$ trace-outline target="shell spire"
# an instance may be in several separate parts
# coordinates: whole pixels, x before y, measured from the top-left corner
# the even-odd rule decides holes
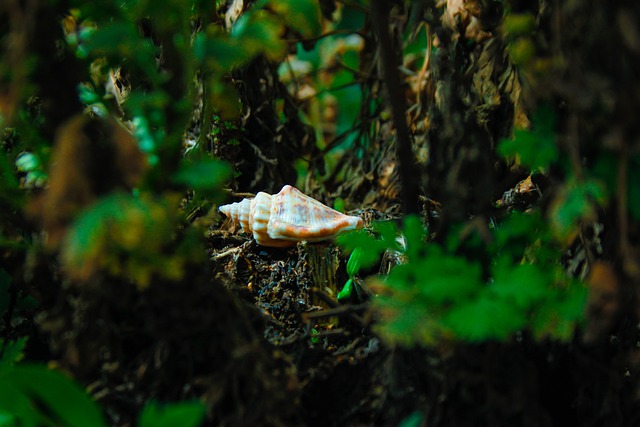
[[[298,241],[318,241],[332,238],[345,231],[362,228],[364,222],[361,218],[343,214],[304,194],[294,187],[286,184],[278,194],[272,195],[262,192],[258,193],[254,199],[245,199],[240,202],[220,206],[219,210],[241,226],[243,231],[251,232],[257,243],[264,246],[284,247],[293,245]]]

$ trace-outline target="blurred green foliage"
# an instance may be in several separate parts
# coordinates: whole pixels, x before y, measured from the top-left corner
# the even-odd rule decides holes
[[[44,425],[62,425],[75,427],[90,426],[102,427],[106,425],[98,407],[86,394],[81,388],[63,374],[39,365],[17,363],[21,358],[26,342],[26,338],[13,342],[0,342],[0,426],[23,426],[32,427]]]
[[[453,233],[446,245],[425,242],[426,233],[417,217],[407,217],[401,233],[392,222],[375,224],[373,236],[366,231],[358,231],[337,239],[346,249],[360,252],[359,259],[362,266],[373,266],[384,251],[396,251],[406,256],[407,262],[394,267],[387,276],[368,280],[377,293],[373,301],[382,316],[378,329],[390,341],[405,345],[433,345],[452,339],[473,342],[510,339],[517,333],[528,331],[537,339],[570,340],[583,315],[586,292],[584,287],[565,275],[559,262],[561,246],[554,243],[551,232],[538,214],[523,214],[515,212],[491,231],[492,243],[484,246],[475,234],[462,241]],[[484,271],[480,259],[463,255],[469,248],[479,246],[491,260],[488,271]]]
[[[204,420],[206,413],[206,409],[203,403],[195,400],[167,405],[160,405],[154,402],[148,403],[142,411],[138,423],[138,427],[171,427],[175,426],[194,427],[201,425]]]
[[[556,119],[554,111],[550,105],[544,104],[536,110],[531,119],[532,123],[533,129],[515,129],[513,138],[509,139],[503,139],[498,146],[497,150],[502,156],[509,157],[514,157],[524,166],[533,171],[548,171],[549,166],[559,159],[559,153],[556,141]]]
[[[41,365],[18,363],[23,357],[26,338],[13,342],[0,341],[0,427],[33,427],[45,425],[58,425],[72,427],[102,427],[107,425],[97,404],[76,384],[69,378],[61,373]],[[141,427],[176,426],[194,427],[201,424],[205,415],[205,407],[201,402],[195,401],[160,406],[152,401],[142,409],[137,425]]]

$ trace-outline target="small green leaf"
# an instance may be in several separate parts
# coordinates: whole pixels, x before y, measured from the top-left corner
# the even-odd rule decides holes
[[[206,407],[201,401],[191,401],[187,402],[175,403],[161,406],[154,402],[150,402],[143,408],[138,425],[140,427],[171,427],[175,426],[194,427],[201,425],[206,414]]]
[[[380,256],[389,246],[384,238],[380,239],[370,235],[366,230],[357,230],[347,232],[336,237],[336,241],[347,250],[353,251],[357,248],[361,248],[358,258],[358,262],[359,268],[370,268],[379,260]],[[397,244],[394,240],[394,248],[399,248]],[[392,233],[395,237],[395,232]]]
[[[347,263],[346,270],[347,268],[347,273],[351,278],[358,273],[360,269],[361,264],[360,263],[360,259],[364,251],[362,247],[356,247],[351,254]]]
[[[353,292],[354,284],[353,286],[353,281],[352,279],[348,279],[343,288],[338,294],[337,297],[338,301],[342,301],[346,300],[350,298]]]

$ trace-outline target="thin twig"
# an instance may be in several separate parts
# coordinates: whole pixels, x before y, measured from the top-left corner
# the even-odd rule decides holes
[[[412,150],[410,134],[406,119],[406,104],[402,88],[399,70],[400,62],[394,48],[390,32],[389,17],[391,10],[391,3],[387,0],[371,0],[371,13],[373,24],[379,41],[382,78],[385,84],[392,112],[393,120],[397,135],[396,152],[399,164],[399,174],[402,185],[402,206],[405,214],[419,213],[418,192],[418,179],[417,168]]]
[[[241,251],[242,249],[241,245],[238,247],[231,248],[227,250],[217,254],[211,257],[211,259],[216,260],[223,258],[227,256],[232,255]]]

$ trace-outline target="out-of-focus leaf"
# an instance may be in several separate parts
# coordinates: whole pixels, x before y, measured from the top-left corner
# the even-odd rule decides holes
[[[125,106],[128,110],[138,114],[145,111],[154,110],[159,112],[169,104],[170,100],[167,94],[160,90],[156,90],[149,93],[141,91],[132,91],[128,96],[125,103]]]
[[[399,427],[419,427],[423,425],[425,416],[419,411],[417,410],[410,415],[404,418],[398,426]]]
[[[193,162],[184,162],[182,166],[174,176],[174,182],[184,185],[194,190],[204,192],[211,195],[218,195],[219,191],[231,176],[232,171],[230,166],[226,162],[212,159],[206,159]]]
[[[562,188],[552,203],[550,211],[550,219],[552,228],[558,237],[562,240],[568,240],[575,234],[578,223],[582,220],[594,220],[596,217],[596,209],[597,205],[602,205],[606,200],[606,191],[604,187],[600,182],[594,181],[586,181],[581,183],[569,184]]]
[[[421,301],[411,292],[406,292],[389,296],[381,295],[376,297],[373,301],[374,305],[381,314],[383,321],[376,326],[376,330],[385,340],[406,346],[411,347],[417,344],[430,345],[434,344],[441,335],[443,329],[438,318],[440,313],[437,307],[430,308]]]
[[[194,57],[199,61],[206,63],[210,69],[215,70],[221,73],[229,72],[234,68],[249,60],[255,52],[235,40],[230,38],[228,34],[224,32],[218,27],[211,26],[206,33],[200,33],[195,35],[193,46]]]
[[[297,31],[305,38],[313,38],[319,36],[322,30],[322,16],[318,0],[274,0],[269,2],[270,7],[281,16],[289,27]]]
[[[185,263],[195,255],[185,250],[175,255],[166,254],[164,250],[172,240],[173,232],[177,219],[177,206],[178,200],[139,198],[123,194],[115,194],[101,200],[81,214],[67,234],[62,250],[62,260],[67,274],[73,279],[84,280],[101,269],[118,276],[125,276],[134,280],[142,287],[147,286],[153,272],[167,278],[176,279],[182,276]]]
[[[234,25],[231,34],[231,40],[237,41],[245,49],[250,57],[260,54],[264,54],[268,58],[272,60],[280,60],[286,55],[286,45],[281,38],[283,27],[274,16],[263,10],[258,10],[251,13],[242,15]]]
[[[403,232],[406,243],[406,254],[410,260],[417,259],[425,243],[424,241],[425,237],[425,229],[419,217],[415,215],[409,215],[404,219],[403,226]]]
[[[159,49],[147,38],[141,37],[133,22],[129,22],[122,20],[114,20],[113,22],[105,23],[101,26],[88,37],[86,43],[82,46],[82,50],[96,57],[104,56],[112,59],[117,64],[126,59],[129,67],[136,67],[142,71],[147,79],[154,85],[161,84],[168,77],[161,73],[156,64],[156,58]]]
[[[234,88],[223,82],[219,81],[212,81],[208,91],[208,101],[211,105],[215,105],[220,117],[224,119],[234,119],[239,116],[241,108],[238,95]]]
[[[4,381],[0,376],[0,427],[14,427],[18,426],[31,427],[36,427],[38,424],[38,412],[27,396],[17,389],[9,382]]]
[[[23,357],[23,352],[26,344],[27,338],[26,337],[13,341],[4,341],[0,342],[0,349],[2,352],[0,360],[0,375],[5,371],[11,366],[20,361]]]
[[[360,30],[364,26],[367,19],[367,15],[363,8],[354,7],[353,3],[345,3],[343,8],[341,12],[340,19],[338,23],[336,23],[336,29],[345,30],[352,30],[355,32]]]
[[[30,172],[38,169],[41,167],[41,163],[38,158],[35,154],[28,152],[20,154],[16,160],[16,167],[18,171],[25,172]]]
[[[576,325],[580,323],[584,318],[584,314],[587,297],[587,289],[579,284],[575,283],[565,289],[557,289],[554,297],[549,299],[535,311],[531,326],[534,335],[538,340],[549,338],[565,341],[569,341],[573,336]]]
[[[72,381],[60,373],[38,365],[19,365],[5,374],[2,378],[2,382],[10,384],[33,401],[45,406],[48,410],[52,414],[64,425],[72,427],[84,427],[88,426],[103,427],[107,426],[97,405],[89,398],[85,392]]]
[[[523,35],[529,35],[536,25],[535,18],[531,13],[510,13],[505,16],[503,27],[505,33],[512,37]]]
[[[496,295],[508,302],[513,302],[520,310],[526,310],[532,307],[536,303],[544,299],[549,294],[548,285],[548,278],[536,265],[524,264],[513,267],[508,261],[504,262],[498,262],[494,272],[494,282],[490,287]]]
[[[175,426],[192,427],[196,427],[202,424],[206,413],[206,407],[201,401],[190,401],[159,406],[156,402],[150,402],[144,407],[139,420],[138,427],[171,427]]]
[[[424,257],[412,265],[417,277],[416,285],[420,292],[421,296],[425,297],[428,302],[435,304],[442,304],[452,302],[457,302],[472,296],[481,289],[482,285],[480,268],[478,264],[470,262],[463,258],[446,254],[438,254],[430,249]],[[389,281],[393,280],[395,270],[389,274]]]
[[[556,161],[559,155],[558,150],[555,144],[555,140],[552,136],[537,133],[525,130],[515,130],[513,139],[506,139],[501,141],[498,147],[498,152],[505,157],[515,157],[519,160],[521,164],[533,170],[546,170],[550,164]]]
[[[465,303],[457,305],[443,318],[443,323],[452,330],[455,335],[470,342],[482,341],[492,339],[503,340],[507,338],[513,333],[526,325],[526,317],[522,310],[513,304],[506,301],[497,299],[485,295]]]
[[[533,130],[515,129],[513,139],[503,139],[499,144],[497,150],[502,156],[509,157],[514,157],[523,165],[529,168],[533,171],[538,170],[547,170],[550,165],[559,159],[559,152],[556,144],[555,131],[555,114],[552,108],[547,105],[542,105],[532,116]]]

